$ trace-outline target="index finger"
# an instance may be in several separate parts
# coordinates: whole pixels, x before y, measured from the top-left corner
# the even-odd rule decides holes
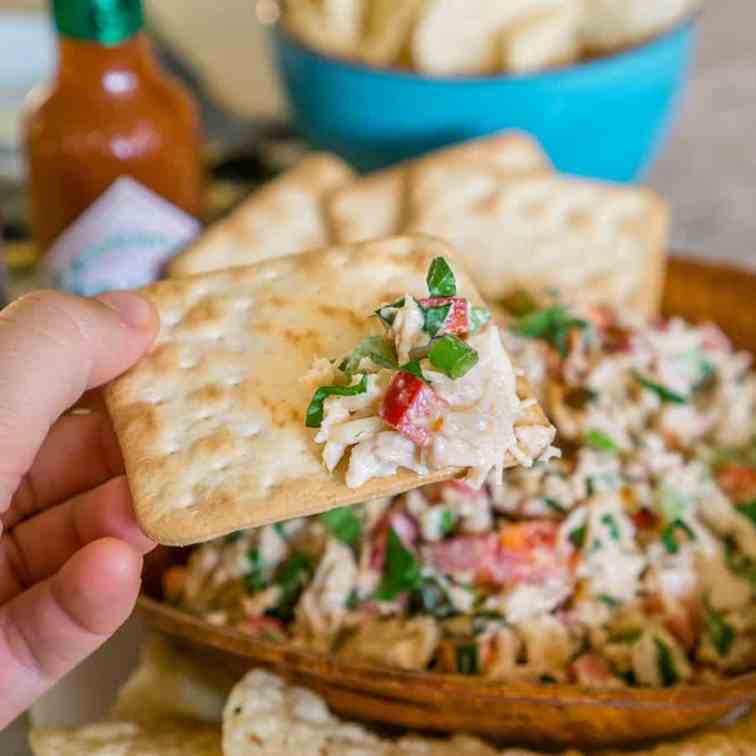
[[[117,292],[103,295],[97,300],[87,300],[58,292],[42,291],[27,295],[0,312],[0,513],[6,510],[22,477],[29,469],[53,422],[88,389],[105,383],[128,369],[148,348],[156,335],[158,324],[157,314],[150,303],[133,293]]]

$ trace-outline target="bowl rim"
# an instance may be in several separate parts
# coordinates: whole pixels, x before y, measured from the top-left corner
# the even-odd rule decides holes
[[[299,647],[289,642],[279,642],[253,638],[231,627],[212,625],[205,620],[142,591],[135,606],[148,626],[201,648],[248,660],[258,667],[274,667],[282,672],[313,680],[331,676],[340,678],[341,686],[349,688],[358,678],[360,688],[368,691],[389,690],[400,700],[430,700],[442,691],[468,694],[479,700],[521,702],[541,706],[611,707],[620,710],[650,711],[679,710],[695,711],[710,708],[713,703],[727,707],[736,707],[756,698],[756,669],[709,683],[686,683],[670,687],[643,686],[615,688],[592,687],[569,683],[546,684],[529,681],[511,681],[426,670],[408,670],[386,664],[355,659],[339,659],[332,654]]]
[[[490,74],[468,75],[435,75],[420,73],[408,69],[376,65],[355,60],[345,55],[329,54],[300,39],[289,31],[280,19],[267,26],[275,38],[323,62],[357,73],[367,74],[387,79],[404,80],[430,85],[491,85],[507,83],[551,83],[573,75],[588,74],[620,65],[629,59],[640,57],[654,47],[662,46],[672,38],[693,31],[703,11],[701,6],[685,14],[669,26],[649,36],[613,50],[571,63],[536,71],[521,73],[501,72]]]

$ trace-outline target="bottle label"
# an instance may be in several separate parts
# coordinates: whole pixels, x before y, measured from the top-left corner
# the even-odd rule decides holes
[[[121,176],[60,235],[47,251],[43,259],[48,281],[53,287],[85,296],[92,296],[108,290],[137,288],[156,280],[166,262],[199,232],[200,225],[198,221],[131,177]]]

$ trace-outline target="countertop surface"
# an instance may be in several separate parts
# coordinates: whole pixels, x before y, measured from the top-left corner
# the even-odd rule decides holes
[[[648,177],[648,182],[668,199],[672,208],[672,240],[674,248],[756,266],[756,212],[753,205],[756,192],[756,45],[753,31],[756,26],[756,4],[746,0],[718,0],[710,5],[702,17],[698,58],[692,84],[686,93],[680,118],[662,155]],[[214,34],[215,46],[207,35],[221,23],[216,5],[198,0],[161,0],[160,22],[167,25],[167,33],[181,40],[181,47],[199,46],[204,51],[197,67],[207,80],[212,78],[217,95],[247,114],[263,109],[273,113],[281,106],[279,101],[269,100],[272,78],[263,65],[241,67],[254,73],[256,97],[240,101],[237,87],[233,96],[225,95],[218,84],[219,68],[241,55],[251,55],[250,38],[259,39],[249,0],[227,0],[240,16],[239,23],[229,21],[228,14],[223,12],[223,35]],[[0,735],[0,753],[4,756],[27,756],[25,721],[20,720]],[[183,12],[173,28],[170,7]]]

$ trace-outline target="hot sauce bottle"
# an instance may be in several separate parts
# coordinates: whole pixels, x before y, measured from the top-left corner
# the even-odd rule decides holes
[[[24,137],[32,215],[32,233],[53,285],[83,294],[94,294],[105,289],[135,287],[154,278],[165,259],[197,233],[202,212],[204,186],[201,159],[201,132],[196,106],[184,87],[161,71],[145,32],[142,0],[52,0],[52,12],[59,43],[57,72],[51,87],[32,93],[24,121]]]

